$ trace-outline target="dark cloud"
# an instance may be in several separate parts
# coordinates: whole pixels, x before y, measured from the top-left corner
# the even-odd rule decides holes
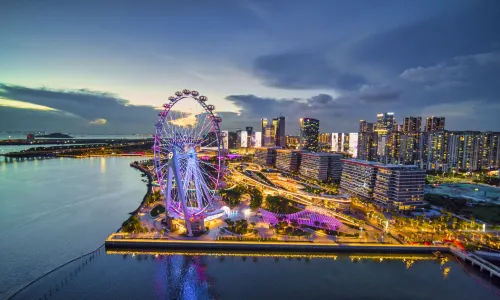
[[[398,72],[416,66],[434,65],[449,58],[487,52],[491,51],[500,40],[498,33],[500,29],[500,2],[493,0],[474,1],[474,4],[459,11],[452,11],[429,18],[404,25],[379,33],[375,33],[357,43],[352,49],[352,58],[361,63],[381,65],[393,71]]]
[[[368,85],[364,85],[360,88],[358,97],[366,102],[372,102],[376,103],[381,102],[392,102],[398,99],[402,93],[402,91],[393,88],[385,85],[375,86]]]
[[[254,74],[263,80],[264,84],[274,87],[286,89],[302,89],[333,88],[343,90],[357,88],[366,81],[362,76],[339,70],[329,62],[324,53],[320,52],[306,52],[298,51],[280,54],[260,56],[254,61],[253,68]]]
[[[142,106],[132,105],[127,101],[111,93],[91,91],[86,89],[72,90],[56,90],[44,88],[39,89],[5,84],[0,84],[0,98],[21,101],[49,107],[61,112],[39,111],[0,107],[0,112],[5,116],[1,118],[0,127],[27,128],[45,128],[49,130],[72,131],[108,133],[137,133],[152,132],[154,128],[154,121],[157,117],[158,112],[153,106]],[[18,117],[18,118],[7,117],[7,112]],[[67,116],[62,118],[63,113]]]

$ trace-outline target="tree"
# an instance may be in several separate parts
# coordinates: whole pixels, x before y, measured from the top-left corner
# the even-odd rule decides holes
[[[251,200],[250,204],[250,208],[252,209],[256,209],[260,207],[262,205],[263,197],[262,193],[256,188],[252,188],[250,191]]]

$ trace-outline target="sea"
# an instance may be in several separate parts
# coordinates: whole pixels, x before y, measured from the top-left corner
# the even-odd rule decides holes
[[[147,189],[141,173],[128,165],[139,158],[116,157],[96,158],[61,158],[16,162],[0,162],[0,299],[107,299],[465,299],[497,299],[499,295],[498,282],[450,256],[443,260],[430,255],[366,254],[354,253],[312,257],[300,254],[268,256],[264,253],[214,253],[207,255],[196,253],[171,254],[167,253],[141,253],[123,252],[107,253],[102,246],[107,236],[118,229],[122,223],[139,204]],[[96,249],[92,255],[66,263]]]

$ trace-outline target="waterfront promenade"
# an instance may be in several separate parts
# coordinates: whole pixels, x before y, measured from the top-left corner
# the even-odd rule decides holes
[[[436,251],[445,252],[450,252],[450,248],[447,246],[400,245],[373,243],[351,243],[345,244],[333,243],[329,243],[285,241],[260,241],[238,240],[234,241],[222,240],[189,240],[187,239],[179,240],[164,238],[124,238],[123,234],[117,233],[113,233],[105,240],[106,249],[151,249],[194,250],[227,250],[250,251],[270,251],[293,252],[360,252],[383,253],[431,253]]]

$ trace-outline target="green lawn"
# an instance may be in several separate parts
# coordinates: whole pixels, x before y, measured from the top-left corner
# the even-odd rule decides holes
[[[496,225],[496,224],[500,224],[500,206],[496,205],[491,205],[487,206],[479,206],[468,208],[462,210],[462,213],[467,214],[469,214],[473,216],[477,219],[484,221],[488,223]]]

